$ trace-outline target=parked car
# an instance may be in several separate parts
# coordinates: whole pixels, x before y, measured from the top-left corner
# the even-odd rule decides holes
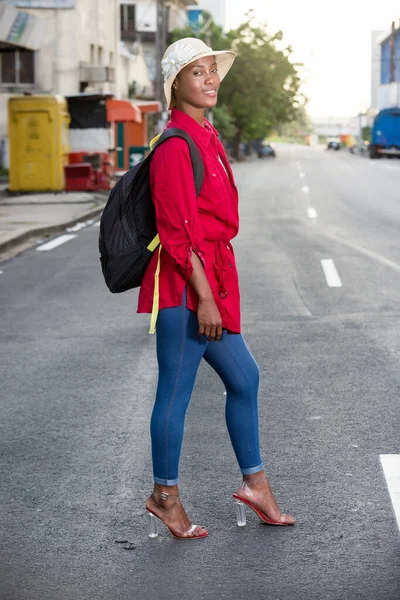
[[[272,143],[268,143],[264,142],[260,145],[258,152],[258,156],[259,158],[268,157],[276,157],[276,153],[274,147]]]
[[[383,156],[396,157],[400,157],[400,107],[394,107],[386,109],[380,111],[375,119],[372,132],[371,142],[369,146],[369,154],[371,159],[379,158]]]
[[[341,146],[341,144],[340,140],[336,139],[330,139],[329,141],[328,139],[327,148],[328,150],[332,149],[336,151],[340,150]]]

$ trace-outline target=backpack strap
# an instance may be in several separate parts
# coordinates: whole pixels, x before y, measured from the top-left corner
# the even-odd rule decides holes
[[[190,154],[193,171],[196,195],[199,196],[202,186],[204,178],[204,165],[199,151],[197,146],[189,134],[184,130],[177,128],[168,128],[160,135],[154,139],[155,145],[151,152],[151,157],[159,145],[171,138],[176,137],[184,139],[187,143],[189,147]],[[159,244],[158,253],[158,257],[154,282],[153,303],[150,324],[149,334],[154,334],[159,310],[159,278],[161,262],[161,247],[158,233],[148,246],[149,251],[154,251]]]
[[[189,148],[193,171],[196,192],[196,196],[199,196],[202,186],[204,178],[204,164],[197,146],[190,135],[185,131],[179,128],[169,128],[151,140],[151,151],[146,160],[150,160],[158,146],[171,138],[176,137],[184,139],[188,143]],[[159,235],[157,234],[147,247],[149,251],[153,252],[156,249],[160,242]]]
[[[183,138],[188,143],[193,170],[196,192],[197,197],[200,193],[204,178],[204,165],[199,151],[197,146],[190,135],[182,129],[178,128],[167,128],[162,134],[157,141],[153,152],[163,143],[169,139],[175,137]]]

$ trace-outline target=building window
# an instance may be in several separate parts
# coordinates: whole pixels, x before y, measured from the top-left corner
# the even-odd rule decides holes
[[[19,83],[24,84],[34,84],[34,53],[31,51],[18,51],[19,63]]]
[[[0,83],[5,84],[34,84],[34,52],[29,50],[18,50],[2,49],[0,52]]]
[[[102,65],[103,63],[103,48],[104,47],[100,46],[98,48],[98,65]]]
[[[136,6],[133,4],[120,4],[121,30],[123,32],[134,32],[136,29]]]
[[[109,66],[112,67],[114,62],[114,54],[115,53],[111,52],[109,54]]]
[[[3,51],[1,54],[1,83],[16,83],[16,67],[15,52],[11,52]]]
[[[95,64],[95,46],[94,44],[90,44],[90,64]]]

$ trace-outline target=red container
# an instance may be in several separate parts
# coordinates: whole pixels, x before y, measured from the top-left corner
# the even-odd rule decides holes
[[[66,191],[91,191],[98,189],[96,185],[95,173],[91,164],[89,163],[77,163],[73,164],[65,165],[65,177],[66,183],[65,187]]]
[[[109,153],[99,152],[90,153],[82,151],[82,152],[69,153],[69,160],[70,166],[73,166],[85,164],[90,164],[93,172],[93,178],[90,184],[93,187],[84,189],[99,190],[109,190],[112,186],[112,162]]]

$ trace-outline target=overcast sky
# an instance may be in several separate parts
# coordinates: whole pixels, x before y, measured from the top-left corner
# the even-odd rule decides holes
[[[389,30],[393,20],[398,26],[400,19],[400,0],[394,0],[293,0],[228,0],[230,7],[228,11],[230,28],[236,26],[243,21],[245,12],[250,8],[254,8],[258,19],[267,21],[271,31],[282,30],[287,44],[292,46],[295,51],[295,58],[305,64],[303,75],[306,82],[304,89],[310,100],[308,111],[313,116],[351,116],[368,107],[370,102],[371,42],[371,30]]]

